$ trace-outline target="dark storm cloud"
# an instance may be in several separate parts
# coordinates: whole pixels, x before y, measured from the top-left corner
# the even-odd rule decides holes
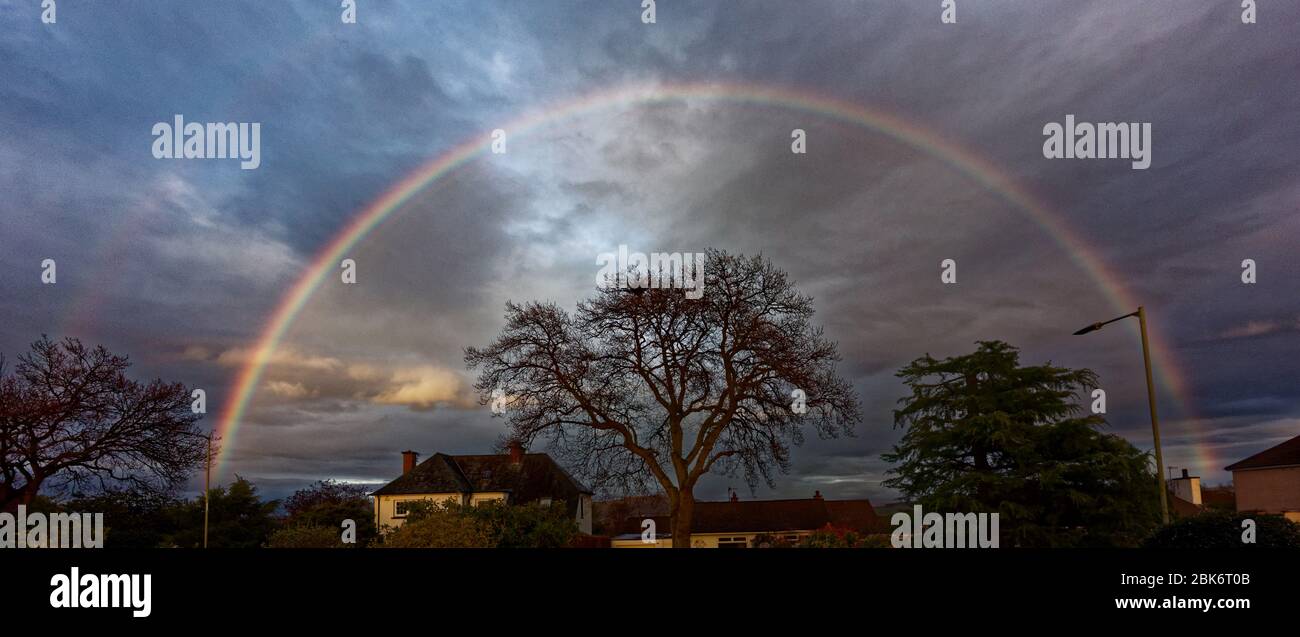
[[[334,6],[316,2],[121,3],[60,7],[58,25],[10,19],[0,37],[0,268],[0,348],[12,355],[42,332],[75,333],[134,355],[139,373],[186,380],[222,397],[236,369],[219,358],[248,348],[283,292],[353,214],[414,168],[526,111],[625,82],[718,80],[795,87],[892,111],[979,154],[1040,196],[1151,310],[1153,325],[1172,344],[1190,385],[1190,412],[1163,393],[1170,463],[1191,463],[1206,444],[1229,462],[1296,432],[1300,339],[1296,339],[1299,125],[1295,33],[1300,6],[1270,6],[1257,25],[1241,25],[1232,3],[961,2],[959,25],[940,25],[937,5],[891,2],[659,2],[657,25],[642,25],[637,2],[410,2],[364,6],[358,25],[341,26]],[[915,356],[964,354],[977,338],[1003,338],[1023,347],[1023,362],[1094,367],[1109,384],[1113,430],[1148,448],[1139,356],[1128,328],[1075,339],[1073,328],[1117,313],[1061,247],[1004,200],[946,163],[885,136],[788,109],[676,100],[597,114],[511,138],[509,156],[480,158],[417,197],[355,250],[362,281],[353,289],[325,285],[288,336],[302,357],[337,360],[335,366],[270,369],[231,466],[279,491],[323,477],[382,480],[394,473],[394,450],[471,452],[489,448],[502,427],[482,410],[464,408],[465,384],[440,408],[415,404],[471,377],[460,367],[459,350],[492,338],[505,300],[552,299],[567,307],[590,291],[596,251],[723,248],[768,256],[817,299],[818,317],[839,344],[868,418],[854,439],[807,442],[775,494],[888,497],[880,454],[897,439],[889,411],[904,391],[891,372]],[[167,162],[149,156],[150,126],[179,112],[191,121],[262,121],[263,166],[252,172],[221,162]],[[1130,171],[1127,162],[1043,160],[1042,126],[1069,113],[1084,121],[1152,121],[1154,145],[1151,169]],[[941,258],[958,260],[961,285],[945,290],[936,276]],[[37,265],[48,256],[59,260],[59,285],[40,286]],[[789,130],[809,131],[809,155],[789,154]],[[1260,265],[1257,285],[1240,284],[1240,262],[1249,257]],[[722,476],[706,485],[712,498],[740,485]]]

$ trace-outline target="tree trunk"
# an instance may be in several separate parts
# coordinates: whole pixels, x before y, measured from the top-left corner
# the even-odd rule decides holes
[[[691,548],[691,530],[693,517],[694,501],[693,493],[686,491],[681,491],[678,496],[676,506],[671,516],[671,536],[673,548]]]
[[[977,436],[972,442],[972,452],[974,468],[974,472],[980,475],[981,481],[977,484],[975,497],[980,506],[989,506],[987,494],[987,487],[984,479],[991,471],[988,457],[989,453],[985,440]],[[979,415],[979,411],[976,407],[976,396],[979,382],[977,372],[967,371],[965,375],[965,379],[968,390],[971,395],[968,399],[966,418],[971,419]]]
[[[0,511],[15,512],[19,505],[30,506],[39,492],[40,482],[34,479],[24,484],[22,488],[15,489],[9,485],[0,486]]]
[[[30,506],[39,493],[41,482],[35,479],[28,482],[21,491],[20,501],[22,505]]]

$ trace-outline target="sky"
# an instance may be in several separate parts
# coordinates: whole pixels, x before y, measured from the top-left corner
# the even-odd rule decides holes
[[[549,300],[569,309],[593,293],[597,255],[627,244],[632,251],[762,253],[815,299],[816,321],[841,348],[840,373],[857,387],[864,417],[853,438],[808,441],[794,450],[790,472],[751,493],[740,477],[713,476],[696,491],[701,499],[722,499],[733,486],[745,497],[893,498],[880,455],[901,437],[890,412],[907,391],[893,372],[916,357],[968,354],[978,340],[1003,339],[1021,348],[1022,363],[1092,368],[1106,391],[1108,428],[1146,451],[1153,446],[1135,324],[1075,337],[1074,329],[1127,312],[1079,262],[1085,252],[1115,275],[1113,283],[1147,308],[1152,332],[1169,347],[1156,376],[1183,379],[1183,391],[1159,390],[1165,465],[1189,469],[1210,485],[1229,481],[1226,465],[1300,433],[1300,233],[1299,4],[1261,2],[1255,24],[1243,24],[1238,2],[1118,2],[957,0],[957,22],[943,24],[939,2],[837,0],[714,2],[659,1],[650,25],[639,0],[549,1],[358,0],[356,23],[343,23],[335,0],[57,2],[56,22],[44,24],[38,0],[0,0],[0,351],[11,359],[43,334],[76,337],[132,357],[134,376],[182,382],[206,390],[212,427],[273,312],[321,251],[359,212],[421,166],[517,118],[622,87],[755,86],[845,102],[908,122],[927,137],[962,149],[1035,199],[1082,250],[1071,250],[1015,202],[948,158],[894,136],[804,108],[703,94],[609,102],[506,135],[505,153],[481,152],[423,189],[348,252],[357,265],[356,285],[331,275],[304,307],[273,354],[231,445],[220,481],[243,475],[274,497],[323,478],[380,483],[397,477],[401,452],[486,453],[506,427],[476,400],[462,349],[487,345],[502,327],[506,301]],[[236,159],[155,159],[153,126],[180,114],[189,122],[259,122],[260,166],[244,171]],[[1151,123],[1151,166],[1139,171],[1123,159],[1048,159],[1043,128],[1069,115],[1081,122]],[[939,279],[945,258],[957,263],[956,284]],[[807,153],[791,152],[794,129],[806,131]],[[55,284],[41,282],[46,258],[58,264]],[[1245,258],[1255,261],[1256,283],[1241,281]]]

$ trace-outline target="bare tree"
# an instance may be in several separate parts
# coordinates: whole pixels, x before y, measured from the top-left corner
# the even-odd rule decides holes
[[[552,303],[506,304],[506,328],[487,349],[467,348],[464,359],[471,369],[482,369],[475,385],[483,405],[496,398],[504,400],[512,438],[528,443],[541,436],[573,469],[600,489],[636,492],[657,484],[668,497],[674,547],[688,547],[697,482],[710,471],[732,476],[742,472],[752,489],[761,480],[772,486],[773,470],[788,471],[789,445],[801,443],[805,425],[824,437],[850,435],[861,418],[853,386],[835,374],[838,348],[811,324],[813,300],[798,294],[786,275],[760,256],[751,258],[709,249],[703,298],[691,300],[680,289],[602,288],[571,315]],[[796,405],[797,389],[807,398]]]
[[[103,487],[126,484],[139,488],[170,488],[184,481],[205,458],[207,441],[194,425],[200,416],[192,413],[189,392],[183,384],[169,384],[156,379],[145,386],[124,376],[130,362],[100,347],[90,348],[71,338],[56,342],[45,337],[32,344],[30,352],[20,355],[11,375],[0,358],[0,510],[31,502],[42,488],[56,492],[65,488]]]

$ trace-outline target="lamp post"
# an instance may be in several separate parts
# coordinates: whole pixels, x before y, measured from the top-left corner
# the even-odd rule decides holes
[[[1126,318],[1135,317],[1139,320],[1149,406],[1154,441],[1155,459],[1157,470],[1157,482],[1163,523],[1167,525],[1170,521],[1166,490],[1163,477],[1158,474],[1163,465],[1156,401],[1150,357],[1145,312],[1143,307],[1139,306],[1137,311],[1102,322],[1092,324],[1075,332],[1074,335],[1083,335],[1100,329],[1106,325]]]

